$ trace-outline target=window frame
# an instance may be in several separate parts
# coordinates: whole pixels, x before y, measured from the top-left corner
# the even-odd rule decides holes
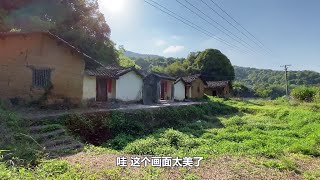
[[[48,68],[32,68],[32,87],[35,88],[40,89],[44,89],[50,87],[52,83],[51,79],[52,77],[52,69]]]

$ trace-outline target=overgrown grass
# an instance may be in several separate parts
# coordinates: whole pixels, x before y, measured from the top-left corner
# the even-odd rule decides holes
[[[0,135],[1,133],[0,140],[0,154],[2,157],[0,161],[5,161],[17,165],[24,165],[28,166],[37,164],[40,157],[44,156],[42,149],[31,137],[27,135],[27,122],[14,113],[0,106]]]
[[[290,155],[295,154],[318,159],[320,155],[320,118],[319,103],[299,103],[281,98],[273,101],[260,100],[248,101],[243,101],[235,99],[222,99],[207,97],[211,103],[200,106],[173,109],[167,108],[153,112],[144,111],[133,113],[117,113],[105,115],[99,115],[94,118],[82,117],[79,122],[79,117],[68,117],[66,123],[71,130],[79,135],[86,141],[94,140],[103,146],[99,147],[88,146],[83,153],[99,155],[108,153],[119,154],[190,157],[195,156],[201,156],[205,158],[205,162],[209,159],[221,156],[252,157],[258,159],[257,165],[278,170],[279,172],[290,171],[300,175],[306,179],[316,179],[320,177],[319,170],[306,170],[298,165],[300,164]],[[19,177],[15,179],[26,179],[23,177],[33,177],[30,179],[44,179],[48,178],[55,179],[120,179],[127,174],[131,179],[156,179],[162,177],[163,169],[159,168],[141,168],[142,173],[137,176],[128,174],[128,170],[118,167],[100,171],[99,173],[91,172],[89,168],[84,168],[77,165],[72,165],[67,162],[58,160],[45,161],[32,169],[7,166],[3,163],[0,164],[0,179],[10,179],[10,177]],[[199,175],[189,171],[182,176],[186,179],[200,179]],[[100,134],[105,132],[109,133],[101,139],[96,139]],[[86,140],[85,134],[89,136]]]
[[[110,147],[120,150],[133,140],[140,138],[155,132],[162,128],[186,128],[186,124],[192,124],[198,126],[197,121],[203,118],[204,115],[224,115],[236,113],[237,109],[228,105],[226,105],[220,102],[210,102],[199,105],[179,107],[170,107],[153,110],[138,110],[134,112],[116,112],[97,114],[90,114],[85,116],[81,115],[72,115],[63,117],[66,126],[76,135],[80,137],[83,141],[97,145],[103,144]],[[198,133],[204,129],[200,127]],[[107,142],[108,139],[114,139]],[[206,121],[202,124],[205,125]]]
[[[271,159],[262,163],[264,166],[281,170],[289,170],[300,174],[300,170],[295,161],[289,158],[291,153],[301,154],[316,157],[320,157],[320,112],[313,109],[318,104],[300,104],[291,105],[289,102],[281,100],[273,101],[248,101],[228,100],[211,98],[211,101],[217,101],[239,109],[238,115],[224,115],[217,118],[203,118],[195,122],[187,123],[181,128],[161,129],[143,138],[139,138],[125,146],[123,150],[125,153],[134,154],[164,156],[204,156],[206,159],[223,155],[246,156],[256,156]],[[128,138],[124,133],[116,140],[119,142],[124,139]],[[307,173],[303,176],[310,177],[318,175]],[[223,126],[216,126],[216,122],[221,122]]]

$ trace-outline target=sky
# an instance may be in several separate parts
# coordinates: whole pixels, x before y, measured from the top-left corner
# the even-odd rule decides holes
[[[100,10],[105,16],[107,22],[111,28],[111,40],[115,42],[117,46],[123,45],[126,50],[144,54],[153,54],[168,57],[182,57],[186,58],[190,52],[202,51],[209,48],[218,49],[228,57],[233,65],[258,68],[281,70],[281,65],[288,64],[292,65],[290,70],[311,70],[320,72],[320,25],[319,21],[320,13],[319,9],[320,5],[319,0],[227,0],[212,0],[216,3],[247,30],[251,33],[254,37],[249,34],[225,14],[209,0],[146,0],[150,2],[154,1],[187,20],[184,22],[192,23],[194,27],[200,27],[205,33],[205,34],[181,22],[150,5],[143,0],[99,0]],[[177,2],[179,1],[187,6],[200,16],[198,16]],[[213,9],[230,22],[231,25],[212,10]],[[190,5],[195,6],[199,11]],[[187,1],[192,5],[187,4]]]

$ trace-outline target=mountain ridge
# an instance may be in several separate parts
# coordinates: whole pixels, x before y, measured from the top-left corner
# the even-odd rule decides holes
[[[130,51],[127,51],[127,49],[124,53],[125,56],[132,58],[165,58],[165,57],[157,55],[147,54],[138,53]]]

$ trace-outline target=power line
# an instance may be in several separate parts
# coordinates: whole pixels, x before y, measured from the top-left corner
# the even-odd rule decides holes
[[[230,31],[216,21],[211,17],[206,14],[198,8],[189,2],[190,1],[185,0],[188,4],[204,15],[208,18],[213,22],[224,29],[226,31],[224,31],[220,28],[216,26],[204,18],[196,12],[178,0],[176,0],[177,2],[186,8],[200,18],[208,23],[212,26],[219,30],[221,32],[226,35],[232,39],[245,47],[251,51],[255,53],[257,53],[252,46],[245,42],[240,38]],[[228,33],[224,32],[227,31]],[[234,38],[235,36],[237,38]],[[240,40],[240,41],[238,40],[239,38]],[[233,35],[234,37],[232,37]],[[250,49],[251,48],[253,49]]]
[[[206,5],[208,7],[220,17],[226,21],[226,22],[237,30],[246,37],[257,45],[261,47],[262,46],[254,41],[252,41],[250,37],[249,37],[233,24],[228,20],[224,17],[218,12],[209,5],[209,4],[202,0],[199,0]]]
[[[233,47],[232,46],[229,42],[228,42],[220,38],[215,36],[210,32],[201,28],[201,27],[184,18],[168,9],[167,8],[152,0],[149,0],[152,2],[158,5],[159,6],[156,6],[153,4],[145,0],[145,2],[161,11],[185,24],[201,32],[210,37],[212,37],[221,42],[226,43],[226,45]],[[168,11],[168,12],[165,11],[161,9],[162,8]],[[170,14],[176,15],[174,16],[173,16]],[[174,17],[176,16],[177,16],[180,18]],[[191,24],[188,24],[189,22]],[[158,7],[160,6],[161,8]],[[188,23],[186,23],[187,21]],[[169,12],[171,13],[168,13]]]
[[[257,43],[249,37],[245,35],[248,38],[254,42],[256,43],[254,44],[259,44],[263,46],[263,47],[271,52],[272,52],[271,50],[264,45],[264,43],[263,43],[255,36],[251,33],[243,26],[236,20],[227,12],[217,4],[217,3],[212,0],[209,0],[223,12],[238,25],[259,43]],[[204,2],[202,0],[200,1]]]
[[[167,8],[152,0],[149,1],[153,2],[151,3],[149,2],[145,0],[143,0],[147,3],[152,6],[168,15],[185,24],[202,33],[219,41],[227,45],[232,48],[235,48],[240,49],[239,47],[233,44],[232,44],[225,40],[214,35],[210,32],[206,30],[205,30],[199,26],[184,18],[168,9]],[[154,5],[155,3],[156,5]],[[160,7],[162,8],[159,8]],[[166,10],[163,10],[164,9]]]

